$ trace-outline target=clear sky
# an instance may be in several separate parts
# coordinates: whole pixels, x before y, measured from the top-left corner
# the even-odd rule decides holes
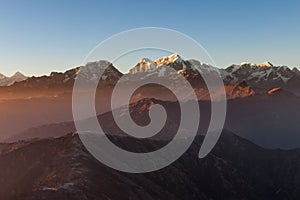
[[[184,1],[167,1],[159,0],[144,1],[140,0],[132,1],[121,1],[109,0],[105,1],[65,0],[0,0],[0,72],[6,75],[10,75],[17,70],[29,75],[36,75],[47,74],[52,71],[63,71],[78,65],[82,62],[85,57],[98,43],[116,33],[134,28],[148,26],[171,28],[189,35],[200,43],[210,54],[219,67],[225,67],[233,63],[239,63],[243,61],[258,63],[268,60],[276,65],[287,65],[291,67],[300,67],[300,1],[253,0],[249,1],[228,0]]]

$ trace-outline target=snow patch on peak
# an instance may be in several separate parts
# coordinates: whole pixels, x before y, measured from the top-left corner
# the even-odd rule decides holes
[[[152,59],[146,58],[142,58],[144,59],[140,59],[142,60],[138,63],[153,63],[155,61],[150,60]]]
[[[155,63],[159,66],[164,65],[166,65],[177,62],[177,63],[182,61],[181,57],[176,53],[172,54],[173,55],[163,57],[156,60],[155,59]]]
[[[143,58],[140,62],[136,64],[133,68],[129,70],[129,73],[132,74],[140,73],[145,72],[151,72],[155,70],[156,68],[157,70],[157,66],[155,62],[147,58]]]
[[[16,73],[9,77],[4,76],[6,75],[0,74],[0,86],[9,86],[15,83],[15,82],[19,82],[24,80],[28,78],[27,77],[21,73],[20,72],[16,72]]]
[[[10,77],[12,78],[16,78],[23,79],[27,77],[20,72],[17,72]]]
[[[259,64],[256,64],[248,62],[242,62],[240,65],[240,66],[249,65],[252,67],[273,67],[273,64],[267,61],[264,62]]]
[[[239,66],[247,65],[251,65],[251,63],[249,62],[243,62],[239,64],[241,65]]]
[[[262,63],[257,65],[257,66],[262,67],[273,67],[273,64],[267,61],[266,61]]]
[[[152,73],[153,72],[156,70],[160,69],[162,66],[166,66],[174,63],[178,63],[176,64],[183,62],[182,58],[176,53],[174,53],[174,54],[156,59],[157,60],[153,61],[148,58],[144,58],[139,61],[133,68],[129,70],[129,74],[143,73],[146,72]],[[163,69],[162,71],[164,71]]]

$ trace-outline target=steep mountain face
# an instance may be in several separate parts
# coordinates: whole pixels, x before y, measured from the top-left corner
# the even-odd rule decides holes
[[[269,62],[265,62],[261,64],[254,64],[246,62],[239,65],[232,65],[226,69],[222,70],[222,77],[225,83],[226,84],[230,84],[237,83],[242,81],[246,81],[250,86],[255,87],[270,89],[275,87],[279,87],[285,89],[294,93],[298,95],[300,93],[299,86],[297,89],[294,82],[300,83],[300,74],[297,68],[291,69],[285,66],[274,66]]]
[[[210,98],[208,90],[204,80],[203,81],[203,76],[210,76],[217,77],[221,76],[216,68],[207,64],[203,64],[196,60],[184,60],[177,54],[172,54],[172,55],[165,57],[160,58],[154,61],[146,58],[142,59],[139,63],[130,70],[128,74],[124,74],[127,78],[128,82],[138,82],[145,79],[150,79],[154,80],[159,79],[172,79],[172,84],[176,86],[173,88],[183,88],[182,82],[177,79],[179,74],[184,76],[192,86],[199,100],[209,100]],[[229,99],[240,98],[254,95],[255,93],[252,88],[241,82],[229,83],[225,86],[226,94]],[[174,100],[172,99],[168,99],[162,96],[166,92],[160,92],[161,88],[157,87],[154,94],[149,94],[143,97],[152,97],[165,100]],[[145,92],[149,93],[148,91]]]
[[[137,65],[130,69],[127,75],[130,78],[128,79],[136,77],[140,79],[150,78],[157,77],[166,77],[171,76],[174,74],[181,74],[185,76],[190,82],[194,78],[198,78],[198,81],[200,81],[200,72],[204,74],[211,73],[209,72],[218,71],[213,67],[205,64],[201,64],[199,61],[193,60],[184,60],[176,53],[169,56],[163,57],[153,61],[147,58],[142,59]],[[174,69],[176,71],[166,70],[170,68]],[[137,76],[129,76],[133,74]]]
[[[154,61],[151,60],[147,58],[143,58],[138,64],[131,69],[129,71],[130,74],[143,73],[150,73],[154,72],[158,69],[163,66],[167,66],[175,68],[183,68],[184,64],[184,62],[178,54],[172,54],[172,55],[160,58]]]
[[[220,69],[220,75],[224,82],[227,95],[229,99],[244,97],[255,95],[255,90],[265,90],[265,92],[273,88],[280,88],[292,92],[298,96],[300,93],[300,72],[297,68],[291,69],[285,66],[274,66],[269,62],[265,62],[260,64],[256,64],[245,62],[238,65],[235,64],[225,69]],[[144,58],[125,75],[130,80],[141,80],[149,78],[159,78],[170,77],[174,80],[174,84],[176,84],[176,75],[179,74],[183,75],[191,84],[195,90],[199,100],[209,100],[209,95],[205,83],[202,76],[214,75],[219,76],[215,67],[203,64],[196,60],[184,60],[177,54],[172,54],[172,55],[158,59],[154,61]],[[237,95],[232,93],[232,88],[240,84],[244,85],[246,83],[250,88],[245,90],[245,87],[241,87],[235,88],[235,93],[240,93]],[[176,71],[167,70],[171,68]],[[239,91],[236,89],[242,89]]]
[[[248,85],[245,81],[241,81],[243,82],[233,84],[231,85],[227,85],[225,86],[225,90],[227,94],[227,97],[230,99],[242,98],[255,95],[256,94],[255,90]],[[258,94],[258,91],[257,92]]]
[[[91,200],[104,199],[118,200],[133,199],[189,199],[217,200],[222,199],[299,199],[300,179],[300,150],[294,150],[285,151],[279,150],[266,150],[229,132],[224,131],[217,145],[209,155],[203,159],[198,159],[197,155],[202,141],[202,137],[198,137],[186,153],[178,160],[169,166],[158,171],[144,174],[131,174],[119,172],[105,166],[93,158],[83,146],[76,134],[69,134],[60,138],[28,141],[26,142],[0,145],[1,149],[0,160],[0,199],[13,200],[61,199],[78,200],[87,199]],[[158,140],[149,140],[137,141],[131,138],[114,136],[110,139],[123,149],[131,149],[135,152],[144,152],[161,145]]]
[[[3,86],[9,86],[17,82],[20,82],[26,80],[27,78],[26,76],[19,72],[16,72],[16,73],[11,76],[12,77],[7,77],[2,74],[0,74],[0,87]]]
[[[90,62],[88,63],[84,66],[80,68],[81,72],[80,75],[84,77],[86,80],[91,81],[89,80],[94,81],[99,80],[100,84],[105,85],[114,85],[120,78],[123,74],[113,66],[113,64],[107,61],[98,61],[96,62]],[[99,72],[103,73],[101,77],[99,77]],[[76,76],[78,74],[77,72]]]
[[[147,58],[143,58],[136,66],[129,70],[129,73],[132,74],[147,72],[155,71],[157,68],[157,64],[153,61]]]

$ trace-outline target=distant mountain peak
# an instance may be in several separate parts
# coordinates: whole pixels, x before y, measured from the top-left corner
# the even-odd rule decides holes
[[[22,78],[26,78],[26,76],[20,72],[18,72],[14,73],[11,77],[12,78],[13,77]]]
[[[130,74],[134,74],[142,72],[146,72],[153,71],[156,69],[157,69],[157,64],[155,62],[148,58],[144,58],[142,59],[131,69],[129,71]]]
[[[300,75],[300,71],[295,67],[291,70],[294,72]]]
[[[242,62],[241,61],[240,66],[248,65],[251,65],[253,63],[247,62]]]
[[[0,80],[8,78],[6,76],[0,73]]]
[[[273,64],[267,61],[266,61],[262,63],[257,66],[266,67],[273,67]]]
[[[258,64],[247,62],[243,62],[239,65],[242,66],[249,65],[253,67],[273,67],[273,64],[268,61],[265,61],[265,62]]]
[[[100,61],[90,62],[86,63],[86,65],[74,68],[70,70],[66,71],[62,73],[54,72],[51,73],[50,76],[53,80],[53,83],[57,82],[68,83],[66,82],[73,84],[74,80],[80,75],[83,78],[90,81],[95,81],[100,79],[101,81],[105,81],[106,83],[110,83],[114,82],[119,79],[122,75],[122,74],[119,70],[115,68],[111,62],[104,60],[98,60]],[[102,72],[102,76],[100,78],[99,75],[99,71]]]
[[[99,60],[97,61],[87,62],[85,66],[91,66],[94,67],[92,66],[98,67],[102,67],[100,68],[105,67],[108,65],[109,66],[113,65],[112,64],[112,63],[106,60]]]
[[[179,62],[183,61],[182,60],[182,58],[176,53],[172,54],[168,56],[165,56],[156,60],[155,61],[156,64],[160,66],[163,65],[168,65],[172,63]]]
[[[142,58],[140,62],[141,63],[150,63],[155,61],[150,60],[152,59],[146,58]]]
[[[159,58],[154,61],[148,58],[144,58],[139,61],[133,68],[129,70],[129,74],[143,73],[146,72],[153,72],[159,68],[163,66],[170,66],[174,64],[179,64],[183,62],[183,59],[176,53],[175,53],[168,56],[166,56]]]
[[[252,87],[269,89],[274,87],[279,88],[293,92],[298,95],[299,91],[300,71],[296,68],[291,69],[286,66],[275,66],[267,61],[260,64],[255,64],[247,62],[244,62],[239,65],[236,64],[232,65],[225,69],[221,70],[223,81],[224,79],[225,84],[232,84],[240,82],[244,80]]]
[[[0,86],[9,86],[15,83],[15,82],[19,82],[24,80],[28,78],[27,77],[21,73],[19,72],[17,72],[10,77],[8,77],[2,74],[0,74]]]

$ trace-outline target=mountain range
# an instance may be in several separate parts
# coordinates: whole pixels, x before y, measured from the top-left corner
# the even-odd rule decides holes
[[[170,199],[233,200],[239,199],[250,200],[254,199],[295,200],[300,198],[300,137],[299,133],[300,127],[299,118],[300,108],[299,85],[300,75],[298,70],[282,66],[274,66],[269,62],[259,64],[243,63],[220,70],[220,75],[216,68],[193,60],[184,60],[177,53],[152,61],[145,57],[129,70],[128,74],[123,74],[108,61],[91,62],[63,73],[53,71],[49,76],[29,77],[0,86],[0,142],[0,199],[11,200],[65,199],[76,200]],[[122,78],[122,91],[126,91],[131,84],[135,85],[143,80],[171,78],[171,82],[180,90],[184,87],[177,78],[178,74],[183,75],[192,86],[198,99],[201,117],[196,138],[188,150],[176,161],[167,167],[155,172],[140,174],[131,174],[117,171],[106,166],[95,159],[85,148],[77,134],[72,114],[72,94],[74,82],[79,75],[87,81],[100,80],[95,98],[98,121],[110,140],[119,147],[132,152],[149,152],[160,148],[169,143],[178,129],[181,115],[178,102],[172,91],[158,85],[150,84],[138,88],[132,95],[129,105],[130,115],[136,124],[144,126],[150,123],[149,112],[153,105],[158,104],[165,108],[167,115],[166,123],[160,132],[151,138],[139,139],[131,137],[122,131],[117,125],[111,111],[111,96],[116,83]],[[214,149],[203,159],[198,158],[199,150],[210,121],[211,111],[211,99],[202,75],[220,76],[223,80],[227,97],[227,114],[223,132]],[[120,121],[124,116],[125,106],[121,106],[115,110]],[[109,66],[100,78],[96,75],[105,66]],[[183,101],[184,108],[190,108],[191,101]],[[89,122],[89,118],[83,118],[82,122]],[[185,138],[179,138],[176,142],[180,143]],[[189,127],[185,127],[189,135]]]
[[[121,76],[125,75],[129,80],[134,79],[141,79],[166,76],[166,73],[174,73],[165,69],[172,68],[174,69],[180,74],[184,75],[191,83],[196,82],[201,85],[201,74],[204,75],[216,71],[216,67],[200,63],[199,61],[191,59],[189,60],[184,60],[177,54],[172,54],[172,55],[160,58],[154,61],[147,58],[141,59],[127,74],[123,74],[117,70],[114,66],[106,61],[88,62],[86,66],[81,66],[82,69],[87,69],[86,76],[92,79],[96,79],[93,69],[98,71],[102,66],[111,65],[101,79],[103,80],[104,76],[106,80],[101,83],[114,84]],[[225,85],[230,85],[238,83],[245,82],[250,86],[269,90],[277,87],[291,92],[297,95],[300,94],[298,86],[300,82],[300,71],[296,68],[291,69],[286,66],[275,66],[269,62],[266,62],[259,64],[244,62],[240,64],[234,64],[224,69],[219,69]],[[3,81],[2,85],[11,85],[15,82],[17,82],[14,87],[34,87],[41,83],[40,88],[47,88],[58,84],[62,86],[67,85],[72,86],[74,80],[80,69],[80,66],[63,73],[53,72],[49,76],[33,77],[27,78],[21,74],[17,73],[11,77],[9,77],[15,80],[6,84]],[[0,76],[0,79],[4,80],[9,78]]]

